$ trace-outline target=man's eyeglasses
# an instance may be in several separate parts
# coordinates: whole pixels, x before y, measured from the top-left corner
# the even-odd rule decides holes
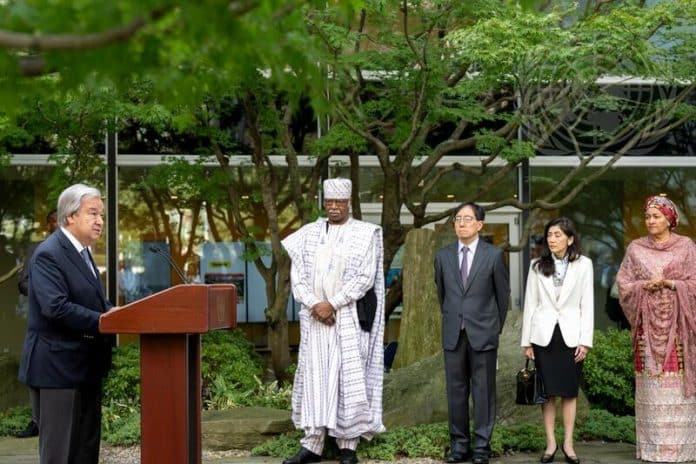
[[[473,216],[455,216],[453,219],[455,223],[459,223],[468,224],[475,222],[477,219]]]

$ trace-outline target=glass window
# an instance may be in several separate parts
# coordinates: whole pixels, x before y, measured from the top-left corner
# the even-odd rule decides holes
[[[0,280],[0,321],[0,352],[19,356],[25,335],[28,300],[18,292],[19,273],[25,262],[39,243],[48,236],[46,218],[54,204],[47,203],[46,199],[50,197],[48,189],[52,168],[45,166],[11,166],[0,169],[0,197],[2,201],[0,208]]]
[[[652,168],[633,167],[612,169],[597,180],[591,183],[572,201],[558,210],[543,212],[533,227],[533,233],[540,236],[543,232],[544,225],[549,219],[561,215],[569,217],[574,221],[582,240],[583,253],[593,260],[595,277],[595,310],[598,326],[606,326],[613,323],[608,319],[605,309],[608,297],[627,245],[633,240],[646,234],[642,208],[644,200],[650,195],[664,193],[677,204],[680,212],[680,225],[675,232],[694,238],[696,234],[696,168]],[[570,172],[569,168],[533,167],[530,171],[532,200],[541,197],[556,185],[561,176]],[[579,179],[568,188],[573,187]]]

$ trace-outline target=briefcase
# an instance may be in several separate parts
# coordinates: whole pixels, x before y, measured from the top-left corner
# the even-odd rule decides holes
[[[535,366],[530,367],[530,359],[527,359],[524,368],[519,371],[516,376],[516,404],[524,405],[544,404],[547,400],[544,390],[543,382],[536,370]]]

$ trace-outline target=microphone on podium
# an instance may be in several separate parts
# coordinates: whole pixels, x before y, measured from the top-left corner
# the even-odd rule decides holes
[[[152,252],[161,256],[165,258],[172,268],[173,268],[184,284],[188,284],[190,283],[179,266],[176,264],[168,253],[155,246],[150,246],[149,249]]]

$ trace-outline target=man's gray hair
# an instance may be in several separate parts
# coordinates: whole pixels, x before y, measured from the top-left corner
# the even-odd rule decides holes
[[[72,215],[78,212],[82,202],[85,197],[90,198],[101,198],[101,194],[99,190],[93,187],[78,183],[70,186],[62,191],[58,199],[57,208],[57,216],[58,224],[62,226],[68,226],[67,218]]]

